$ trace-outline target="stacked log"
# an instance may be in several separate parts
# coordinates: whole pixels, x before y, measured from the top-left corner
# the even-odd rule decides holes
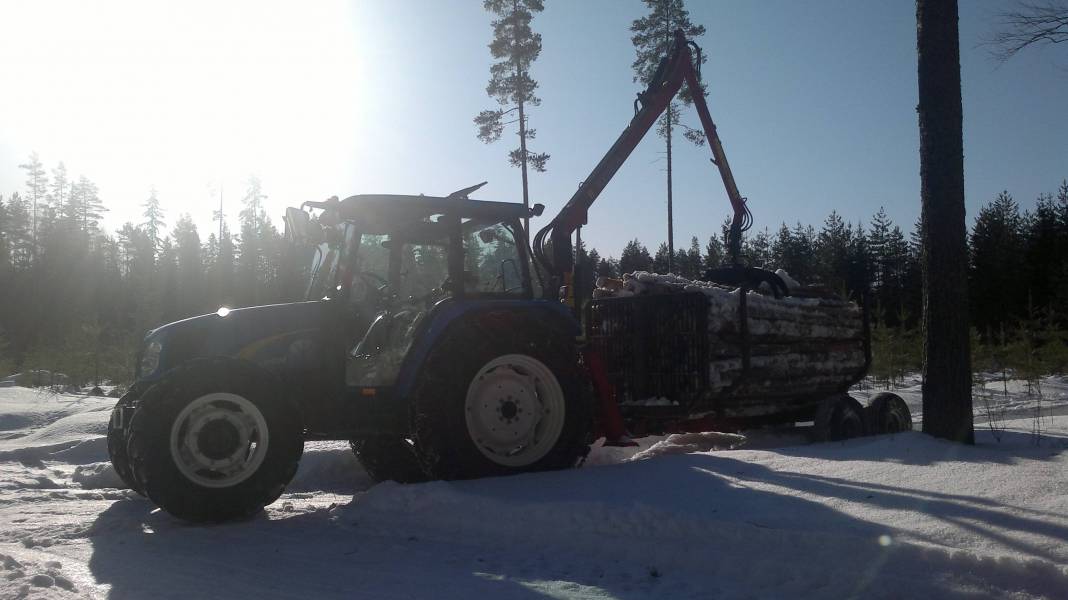
[[[599,279],[595,298],[624,298],[638,296],[700,292],[708,298],[708,393],[721,400],[725,416],[752,416],[774,412],[784,399],[828,395],[843,389],[860,376],[865,366],[865,337],[862,311],[856,304],[813,286],[801,286],[781,270],[777,272],[787,284],[792,295],[776,299],[769,289],[752,290],[745,295],[747,320],[741,320],[741,290],[709,282],[692,281],[673,275],[638,272],[628,274],[621,280]],[[749,370],[744,369],[746,345],[749,350]]]

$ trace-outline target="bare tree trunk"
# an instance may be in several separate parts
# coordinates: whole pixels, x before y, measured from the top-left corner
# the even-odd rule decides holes
[[[667,162],[667,210],[668,232],[668,272],[674,272],[673,218],[672,193],[672,130],[671,109],[670,103],[666,114],[667,120],[666,150]]]
[[[522,187],[524,208],[529,212],[528,183],[527,163],[526,134],[524,106],[524,101],[518,101],[519,129],[521,160]],[[523,218],[525,231],[529,232],[529,216]]]
[[[966,275],[967,256],[964,193],[961,90],[959,50],[958,9],[956,0],[917,0],[917,31],[921,181],[923,320],[924,336],[923,431],[931,435],[965,443],[974,443]]]

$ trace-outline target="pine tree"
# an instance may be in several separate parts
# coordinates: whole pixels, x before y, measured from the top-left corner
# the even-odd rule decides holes
[[[31,232],[28,261],[32,261],[36,255],[37,249],[38,219],[39,211],[44,208],[47,201],[48,178],[36,152],[32,152],[28,162],[18,166],[26,172],[27,201],[32,205],[30,214],[31,218],[30,224]]]
[[[482,111],[473,119],[479,130],[478,138],[487,144],[499,140],[506,125],[517,123],[520,147],[509,152],[510,163],[521,169],[523,201],[524,207],[529,208],[528,167],[544,173],[550,154],[530,152],[528,142],[536,137],[536,130],[528,126],[528,111],[530,106],[539,106],[541,101],[535,94],[538,84],[530,75],[531,66],[541,52],[541,35],[533,32],[531,25],[534,14],[543,11],[543,0],[484,0],[483,7],[498,17],[491,22],[495,35],[488,47],[495,62],[490,66],[490,79],[486,89],[488,95],[497,101],[499,108]],[[516,117],[514,121],[504,122],[514,112]],[[529,219],[524,219],[525,227],[529,230]]]
[[[59,212],[61,216],[65,216],[64,211],[64,206],[69,200],[70,188],[70,184],[67,177],[67,170],[62,160],[52,171],[51,188],[51,192],[49,196],[49,203]]]
[[[815,262],[815,230],[810,226],[803,226],[799,221],[792,230],[783,223],[776,238],[772,245],[771,252],[776,265],[787,272],[794,279],[803,283],[809,283],[813,281],[817,273]]]
[[[270,280],[270,263],[268,257],[268,222],[263,202],[267,197],[262,191],[262,184],[258,177],[254,175],[249,177],[245,194],[242,201],[244,207],[239,214],[241,230],[237,263],[237,301],[243,305],[255,305],[263,295]]]
[[[626,244],[622,251],[619,262],[619,271],[620,275],[637,271],[648,271],[653,270],[653,260],[647,248],[635,239]]]
[[[633,21],[630,29],[633,35],[631,39],[636,51],[636,58],[632,65],[635,81],[647,85],[651,82],[663,57],[667,55],[674,40],[675,31],[681,29],[687,38],[694,38],[705,34],[705,26],[693,24],[682,0],[644,0],[649,14]],[[679,110],[677,102],[670,102],[667,109],[658,122],[658,134],[665,139],[667,174],[666,187],[667,193],[668,237],[667,245],[669,258],[674,254],[672,179],[672,135],[675,125],[679,125]],[[692,105],[694,93],[706,94],[705,89],[691,90],[688,85],[684,85],[677,96],[684,105]],[[684,137],[699,145],[704,143],[703,131],[685,127]],[[668,268],[672,267],[669,260]]]
[[[14,192],[8,201],[6,210],[7,216],[7,231],[10,250],[10,259],[15,270],[24,271],[29,268],[32,252],[32,239],[30,210],[27,203],[18,192]]]
[[[967,235],[965,222],[962,111],[957,0],[917,0],[918,107],[920,144],[923,255],[923,328],[924,334],[923,431],[932,435],[970,444],[974,442],[970,360],[967,279]]]
[[[99,231],[99,221],[108,210],[100,198],[97,185],[84,176],[80,176],[77,185],[80,197],[79,205],[80,213],[79,217],[82,230],[92,234]]]
[[[724,260],[724,247],[718,238],[714,236],[710,236],[708,242],[705,247],[705,251],[703,259],[705,270],[719,268]]]
[[[699,279],[703,276],[705,269],[704,269],[700,243],[697,236],[692,236],[690,247],[686,254],[687,264],[689,269],[685,276],[694,280]]]
[[[743,249],[743,253],[748,259],[751,265],[759,267],[766,267],[772,263],[772,239],[766,227],[750,239],[746,237]]]
[[[653,257],[652,269],[654,272],[663,274],[671,272],[671,266],[672,262],[670,258],[670,252],[667,243],[661,243]]]

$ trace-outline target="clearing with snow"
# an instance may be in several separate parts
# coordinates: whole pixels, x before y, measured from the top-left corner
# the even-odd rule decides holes
[[[764,430],[740,436],[710,433],[643,439],[640,448],[595,448],[582,469],[468,481],[373,485],[344,443],[308,443],[297,476],[281,498],[252,520],[213,526],[190,526],[170,516],[123,486],[107,459],[105,432],[114,399],[51,393],[20,387],[0,388],[0,598],[366,597],[371,598],[1068,598],[1068,438],[1068,378],[1048,378],[1042,382],[1042,419],[1033,418],[1035,400],[1022,382],[993,382],[976,389],[996,401],[997,431],[977,422],[977,446],[968,448],[914,432],[811,445],[798,430]],[[920,419],[919,388],[915,380],[899,392]],[[983,400],[976,398],[977,418],[984,421]]]

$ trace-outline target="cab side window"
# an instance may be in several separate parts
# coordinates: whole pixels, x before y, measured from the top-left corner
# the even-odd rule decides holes
[[[478,225],[467,223],[475,226],[465,233],[463,238],[464,254],[464,292],[495,294],[524,295],[523,272],[520,255],[514,235],[510,228],[500,224]]]

